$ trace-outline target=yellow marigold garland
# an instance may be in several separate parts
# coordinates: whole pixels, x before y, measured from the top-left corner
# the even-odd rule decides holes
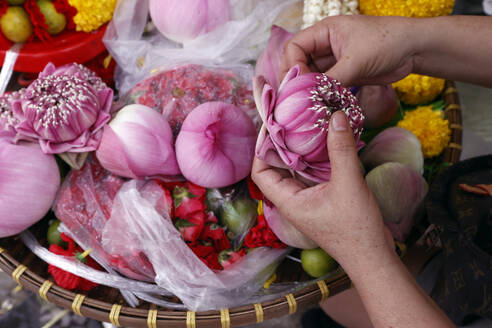
[[[392,85],[401,101],[410,105],[415,105],[424,104],[433,101],[442,91],[446,81],[443,79],[420,75],[415,74],[411,74]]]
[[[359,0],[359,8],[361,13],[366,15],[381,16],[395,16],[418,17],[430,17],[450,15],[452,12],[454,5],[454,0]]]
[[[451,134],[451,131],[449,127],[449,121],[443,118],[444,114],[441,110],[433,110],[431,106],[420,106],[414,110],[406,112],[404,117],[397,125],[410,131],[416,135],[421,144],[424,157],[429,158],[439,155],[449,143]]]
[[[91,32],[97,29],[105,23],[111,20],[113,15],[117,0],[68,0],[70,5],[77,9],[77,13],[73,18],[77,31]]]

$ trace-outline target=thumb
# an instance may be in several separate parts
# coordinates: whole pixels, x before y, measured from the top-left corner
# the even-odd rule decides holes
[[[327,143],[332,172],[331,180],[336,182],[341,181],[344,183],[353,183],[362,179],[362,175],[358,155],[352,130],[349,125],[348,119],[346,115],[343,111],[337,111],[331,117]]]
[[[334,64],[329,70],[325,72],[326,75],[339,81],[343,86],[348,87],[357,85],[358,75],[360,71],[355,64],[350,62],[346,59],[341,59]]]

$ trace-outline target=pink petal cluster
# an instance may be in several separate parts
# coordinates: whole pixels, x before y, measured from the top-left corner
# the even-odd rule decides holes
[[[15,116],[12,110],[12,105],[13,101],[20,99],[23,95],[26,89],[22,89],[17,91],[5,93],[0,96],[0,131],[7,131],[15,133],[15,126],[19,124],[19,120]]]
[[[104,129],[102,139],[96,155],[102,166],[109,171],[122,177],[142,179],[151,176],[161,176],[165,177],[179,175],[180,171],[175,156],[173,136],[169,123],[161,114],[146,106],[136,104],[127,106],[120,110],[114,118]]]
[[[252,121],[244,111],[230,104],[219,102],[208,102],[197,107],[188,115],[183,124],[176,140],[176,155],[179,166],[183,175],[190,181],[201,186],[209,188],[216,188],[230,185],[244,178],[250,173],[253,159],[256,136],[256,130]]]
[[[229,0],[150,0],[149,7],[150,14],[153,22],[159,31],[168,38],[174,41],[182,43],[192,40],[201,34],[210,32],[219,26],[224,24],[229,20],[230,12],[230,5]]]
[[[107,85],[103,81],[103,80],[92,71],[88,68],[80,64],[76,63],[67,64],[62,66],[56,67],[53,63],[48,63],[38,77],[46,77],[52,75],[63,75],[76,76],[92,85],[94,89],[98,91],[106,89]]]
[[[23,97],[13,102],[13,111],[20,122],[16,127],[17,133],[17,140],[27,139],[38,140],[42,150],[48,154],[71,152],[79,153],[97,150],[102,134],[102,127],[110,120],[110,111],[113,95],[113,91],[109,88],[96,83],[92,77],[87,78],[84,70],[77,66],[73,67],[67,67],[52,72],[53,66],[49,64],[45,71],[27,88]]]
[[[263,123],[256,145],[256,155],[273,166],[289,169],[305,179],[318,183],[330,180],[331,170],[327,148],[327,134],[331,115],[336,111],[342,110],[347,116],[359,149],[364,145],[360,140],[364,117],[355,97],[352,93],[338,82],[322,73],[309,73],[301,75],[299,66],[290,69],[277,90],[267,83],[263,77],[255,77],[254,83],[255,101]]]

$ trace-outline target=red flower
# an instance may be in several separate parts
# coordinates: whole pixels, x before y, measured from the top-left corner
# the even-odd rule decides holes
[[[77,14],[77,10],[69,4],[67,0],[53,0],[52,2],[57,12],[62,14],[66,17],[67,23],[67,29],[73,29],[75,28],[75,24],[73,20],[73,17]]]
[[[24,4],[24,8],[29,15],[30,16],[30,20],[33,26],[33,35],[31,36],[31,40],[35,36],[39,38],[41,41],[45,42],[51,40],[52,38],[48,31],[49,28],[45,21],[44,15],[41,12],[35,0],[26,0]]]
[[[71,290],[76,289],[84,291],[89,291],[99,284],[90,281],[68,272],[50,264],[48,267],[48,271],[53,277],[56,283],[61,287]],[[76,257],[80,261],[95,269],[101,270],[101,268],[92,258],[88,257],[82,259],[78,257],[84,251],[78,246],[67,236],[63,233],[61,233],[61,239],[68,243],[68,250],[56,244],[52,244],[49,248],[50,252],[60,255],[67,256],[71,256]]]
[[[209,245],[203,245],[197,241],[193,243],[189,243],[188,245],[192,250],[210,269],[215,270],[222,270],[222,266],[220,264],[218,260],[218,254],[215,250],[213,246]]]
[[[225,270],[244,256],[246,255],[246,250],[242,249],[237,252],[235,252],[231,250],[225,250],[219,253],[218,258],[218,260],[221,265]]]
[[[197,212],[192,216],[185,219],[180,218],[175,221],[175,226],[179,231],[182,235],[184,240],[193,242],[198,240],[204,228],[205,224],[205,216],[203,212]]]
[[[253,181],[250,176],[248,176],[247,181],[248,188],[251,198],[258,200],[262,200],[263,198],[263,194]]]
[[[285,248],[287,247],[284,243],[280,241],[270,228],[267,223],[263,214],[257,216],[257,224],[250,231],[246,236],[244,242],[245,246],[252,248],[262,247],[281,248]]]
[[[207,242],[211,242],[214,246],[216,251],[219,252],[226,249],[230,249],[230,243],[225,233],[225,230],[216,223],[206,225],[201,236],[201,240]]]

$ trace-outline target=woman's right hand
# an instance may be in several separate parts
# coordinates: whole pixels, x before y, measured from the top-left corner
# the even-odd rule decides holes
[[[418,45],[413,43],[417,42],[415,26],[417,20],[398,17],[378,17],[358,15],[354,16],[346,16],[328,17],[315,25],[296,34],[285,46],[281,69],[282,77],[293,65],[299,65],[303,73],[311,71],[326,72],[329,76],[339,80],[343,85],[348,86],[386,84],[397,81],[414,71],[418,55],[414,49],[418,49]]]

